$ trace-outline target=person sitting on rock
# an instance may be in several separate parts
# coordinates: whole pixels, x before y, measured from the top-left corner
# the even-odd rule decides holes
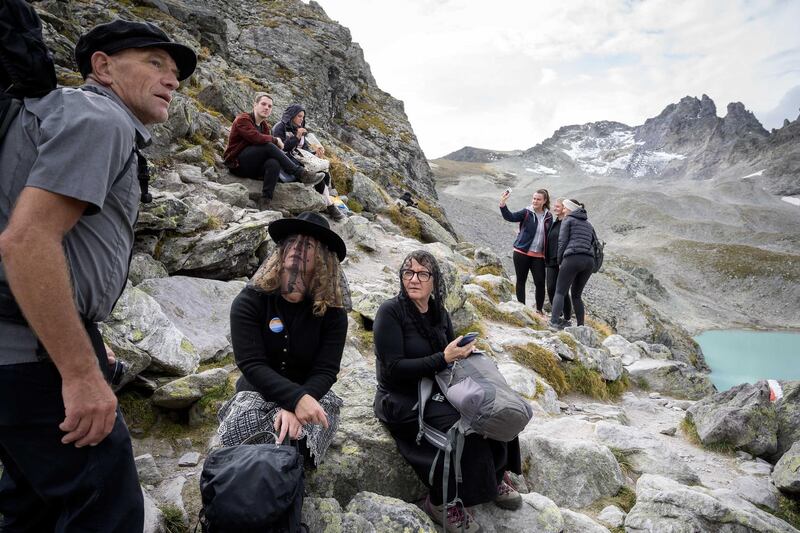
[[[399,272],[400,284],[399,295],[381,304],[374,322],[374,336],[378,385],[374,403],[375,416],[386,425],[394,439],[400,452],[430,491],[422,507],[434,521],[441,524],[444,508],[447,504],[446,532],[464,531],[474,533],[482,530],[470,513],[454,501],[457,487],[452,468],[448,483],[448,502],[443,502],[443,460],[435,447],[425,439],[417,440],[419,428],[417,417],[418,383],[422,377],[432,378],[451,363],[469,357],[475,346],[475,341],[459,347],[461,336],[455,337],[450,317],[444,305],[447,291],[436,259],[427,251],[417,250],[406,257]],[[504,480],[506,470],[522,473],[518,438],[507,443],[472,434],[466,437],[461,461],[463,480],[458,489],[458,495],[466,508],[493,500],[501,508],[518,509],[522,502],[520,494]],[[434,379],[431,398],[425,409],[425,421],[445,434],[462,415],[445,399]],[[437,464],[432,485],[429,476],[434,460]]]
[[[549,326],[553,329],[563,329],[567,324],[561,317],[567,295],[571,294],[572,305],[578,327],[584,325],[584,305],[582,299],[582,292],[592,274],[594,263],[593,243],[596,236],[593,226],[587,219],[587,213],[584,205],[573,199],[565,199],[563,203],[565,214],[559,233],[559,240],[557,260],[559,266],[559,270]]]
[[[288,157],[283,151],[283,142],[270,134],[270,126],[267,120],[272,111],[273,103],[272,95],[257,92],[252,112],[238,114],[231,127],[228,143],[223,156],[225,164],[235,176],[263,180],[262,193],[258,206],[262,211],[269,208],[281,169],[289,175],[306,184],[316,184],[325,177],[309,171]]]
[[[292,104],[283,113],[280,121],[273,126],[272,135],[283,142],[283,150],[291,159],[299,164],[304,165],[303,159],[322,158],[325,152],[324,148],[308,130],[306,126],[305,116],[305,110],[301,104]],[[315,185],[315,190],[324,196],[326,204],[325,212],[334,220],[339,221],[346,217],[332,200],[330,191],[331,185],[331,177],[325,168],[324,179]],[[324,160],[319,162],[328,163]]]
[[[267,231],[278,247],[262,264],[248,284],[235,299],[231,308],[231,340],[236,363],[242,374],[236,385],[237,393],[221,410],[219,434],[223,445],[235,445],[258,433],[274,429],[279,443],[286,437],[304,442],[303,452],[319,464],[332,440],[338,425],[341,400],[331,389],[337,378],[346,338],[349,291],[339,264],[346,255],[346,244],[330,227],[327,220],[320,214],[305,211],[295,218],[284,218],[271,223]]]

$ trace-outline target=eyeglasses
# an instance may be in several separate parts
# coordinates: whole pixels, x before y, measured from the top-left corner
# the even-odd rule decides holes
[[[414,278],[415,274],[420,282],[426,282],[431,279],[432,273],[428,271],[416,271],[408,269],[405,269],[400,272],[403,280],[410,281]]]

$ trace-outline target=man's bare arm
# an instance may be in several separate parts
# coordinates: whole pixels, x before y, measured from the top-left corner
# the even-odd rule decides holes
[[[46,349],[61,374],[66,416],[60,427],[66,434],[62,440],[65,443],[75,442],[76,446],[93,445],[103,440],[113,428],[117,402],[100,369],[91,343],[85,331],[73,300],[70,278],[62,243],[65,234],[76,224],[86,207],[87,203],[36,188],[25,187],[20,195],[7,227],[0,236],[0,252],[8,283],[25,317]]]

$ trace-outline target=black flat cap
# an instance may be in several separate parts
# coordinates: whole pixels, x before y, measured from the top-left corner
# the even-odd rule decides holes
[[[79,39],[75,49],[75,60],[84,79],[91,71],[91,57],[94,52],[101,51],[109,55],[126,49],[155,47],[165,50],[174,60],[179,71],[178,81],[186,79],[194,72],[197,62],[197,58],[195,52],[187,46],[172,41],[168,35],[155,24],[147,22],[136,22],[117,19],[108,23],[97,25]]]

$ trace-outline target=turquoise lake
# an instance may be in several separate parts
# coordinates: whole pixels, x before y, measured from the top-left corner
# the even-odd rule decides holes
[[[710,378],[719,391],[724,391],[735,385],[746,382],[753,383],[762,379],[800,379],[800,333],[768,332],[731,330],[727,331],[708,331],[694,337],[701,347],[706,360],[711,370]]]

